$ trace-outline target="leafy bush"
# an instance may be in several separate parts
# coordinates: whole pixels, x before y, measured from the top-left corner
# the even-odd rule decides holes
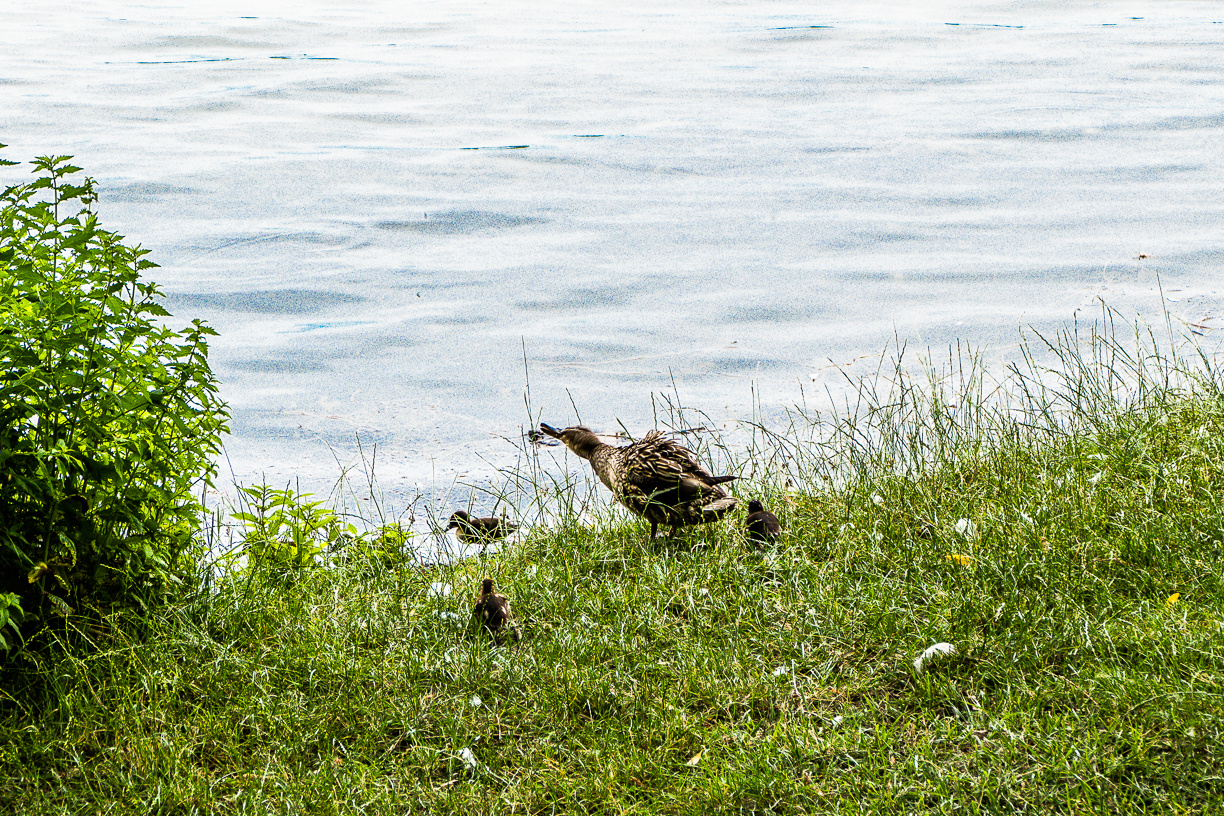
[[[164,326],[163,295],[155,284],[141,280],[141,273],[156,266],[144,250],[101,228],[91,207],[97,200],[93,180],[68,181],[81,171],[64,156],[36,158],[33,182],[5,187],[0,204],[0,593],[15,593],[27,625],[46,620],[49,612],[67,616],[93,609],[146,606],[173,590],[193,561],[203,507],[193,493],[211,478],[228,416],[207,361],[207,337],[216,333],[198,320],[178,332]]]

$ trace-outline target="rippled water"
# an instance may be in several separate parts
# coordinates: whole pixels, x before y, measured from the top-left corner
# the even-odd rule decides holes
[[[1022,325],[1050,329],[1101,298],[1127,313],[1159,314],[1158,274],[1173,317],[1216,328],[1224,286],[1224,11],[1218,3],[1041,2],[904,4],[445,2],[146,4],[7,1],[0,31],[0,138],[10,159],[69,152],[100,183],[102,223],[151,249],[176,316],[204,318],[221,332],[212,359],[234,413],[229,461],[240,480],[303,478],[305,487],[326,487],[352,452],[354,433],[378,445],[381,482],[404,496],[419,486],[481,480],[515,455],[510,442],[530,420],[523,396],[529,375],[533,411],[548,422],[641,430],[653,424],[651,395],[670,394],[720,420],[777,412],[893,340],[936,349],[959,338],[1006,354]]]

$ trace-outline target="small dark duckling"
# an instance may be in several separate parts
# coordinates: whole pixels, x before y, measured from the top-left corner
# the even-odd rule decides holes
[[[494,517],[480,518],[474,517],[465,511],[459,510],[451,515],[446,530],[455,529],[458,537],[462,542],[470,544],[487,544],[500,539],[517,529],[516,525],[503,518]]]
[[[655,538],[659,524],[670,524],[673,536],[683,526],[713,522],[737,505],[738,500],[728,495],[719,485],[732,481],[736,476],[713,476],[696,461],[693,453],[654,430],[627,446],[612,446],[604,443],[586,426],[575,426],[560,430],[541,422],[540,429],[545,435],[559,439],[575,454],[589,461],[593,470],[619,503],[651,523],[651,538]]]
[[[494,591],[493,579],[487,578],[482,581],[481,592],[473,610],[473,616],[481,621],[484,628],[496,642],[499,633],[504,630],[509,632],[512,639],[517,642],[521,639],[521,633],[513,618],[508,597]]]
[[[766,510],[761,501],[753,499],[749,502],[748,509],[749,513],[745,521],[748,540],[760,543],[775,542],[781,534],[781,527],[780,523],[774,514]]]

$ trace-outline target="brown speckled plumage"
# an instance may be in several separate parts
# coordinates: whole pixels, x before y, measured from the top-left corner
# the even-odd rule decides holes
[[[713,476],[695,460],[692,452],[654,430],[627,446],[613,446],[603,443],[588,427],[576,426],[559,430],[541,422],[540,428],[543,433],[561,440],[575,454],[589,461],[593,470],[619,503],[651,523],[651,538],[655,536],[659,524],[671,525],[673,533],[681,526],[712,522],[736,506],[738,500],[728,495],[719,485],[732,481],[735,476]]]
[[[504,537],[515,530],[518,526],[505,519],[494,517],[481,518],[473,517],[465,511],[461,510],[452,514],[446,529],[455,529],[460,540],[466,543],[486,544]]]
[[[516,642],[520,639],[521,633],[513,618],[508,597],[494,591],[494,582],[487,578],[482,581],[481,593],[473,610],[473,616],[480,620],[485,630],[495,639],[503,632],[508,632]]]

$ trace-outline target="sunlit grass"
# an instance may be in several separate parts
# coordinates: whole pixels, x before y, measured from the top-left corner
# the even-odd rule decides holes
[[[649,542],[645,523],[587,504],[584,485],[541,481],[537,502],[560,520],[496,554],[430,567],[404,562],[371,570],[354,561],[266,580],[241,572],[224,573],[150,626],[100,628],[95,651],[22,667],[3,704],[0,809],[26,813],[404,813],[1217,812],[1224,799],[1220,742],[1224,711],[1221,562],[1224,533],[1224,395],[1205,357],[1186,359],[1139,342],[1131,352],[1111,336],[1055,342],[1055,375],[1034,364],[989,388],[972,363],[964,376],[918,384],[902,371],[839,416],[807,417],[820,433],[758,431],[752,456],[779,464],[737,484],[740,494],[763,493],[785,528],[779,543],[759,549],[729,523],[673,541]],[[467,623],[481,577],[489,576],[511,598],[524,634],[521,644],[494,646]],[[940,641],[956,648],[915,668],[913,658]]]

